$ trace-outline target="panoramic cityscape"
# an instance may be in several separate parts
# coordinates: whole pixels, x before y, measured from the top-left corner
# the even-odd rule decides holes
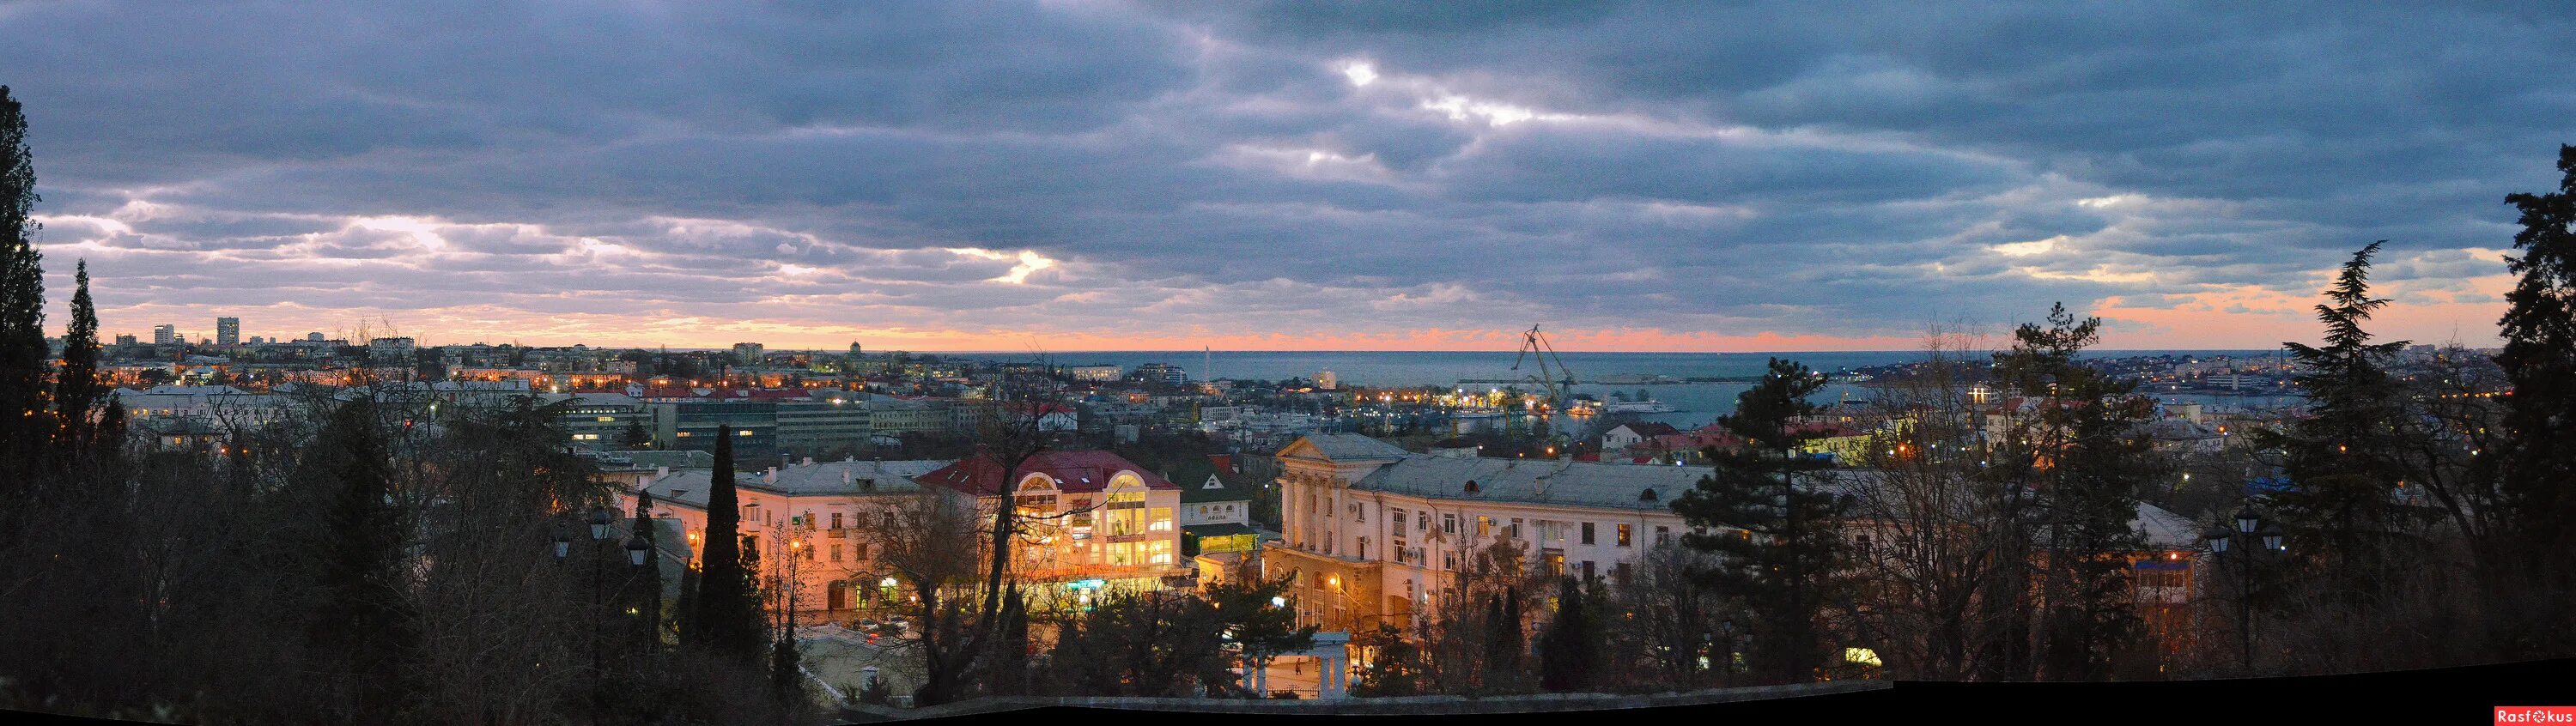
[[[0,180],[0,711],[161,723],[868,723],[1058,709],[1078,717],[1454,716],[1587,710],[1757,720],[1979,707],[1985,720],[2056,722],[2042,697],[2216,703],[2210,683],[2312,699],[2362,696],[2387,719],[2576,720],[2576,590],[2576,188],[2576,18],[2505,6],[2319,13],[2222,7],[1882,5],[1846,18],[1798,6],[1622,3],[1102,3],[514,4],[380,8],[32,2],[1,8]],[[2117,683],[2122,691],[1938,691]]]

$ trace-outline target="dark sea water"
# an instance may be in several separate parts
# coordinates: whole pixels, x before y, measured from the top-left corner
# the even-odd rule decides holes
[[[1459,383],[1463,380],[1520,380],[1538,372],[1535,362],[1524,360],[1515,372],[1513,352],[1251,351],[1121,351],[1056,353],[1048,357],[1056,366],[1116,365],[1128,370],[1148,362],[1184,366],[1193,379],[1260,379],[1315,378],[1321,371],[1333,371],[1343,387],[1407,387],[1428,385],[1472,389],[1500,388],[1500,383]],[[1571,390],[1609,401],[1614,391],[1633,396],[1639,388],[1680,410],[1643,417],[1685,427],[1703,425],[1732,410],[1736,395],[1752,386],[1748,383],[1634,384],[1604,385],[1590,382],[1662,376],[1678,380],[1694,377],[1745,378],[1760,376],[1772,356],[1794,360],[1824,372],[1922,360],[1922,351],[1871,351],[1865,352],[1687,353],[1564,353],[1559,357],[1581,382]],[[2279,397],[2243,397],[2164,393],[2157,398],[2171,402],[2199,402],[2213,410],[2279,406],[2289,402]],[[2147,355],[2207,356],[2222,355],[2241,360],[2276,355],[2278,351],[2255,350],[2096,351],[2087,357],[2123,357]],[[1873,392],[1864,386],[1828,385],[1815,401],[1870,400]],[[1026,353],[966,353],[953,355],[994,360],[1026,360]]]

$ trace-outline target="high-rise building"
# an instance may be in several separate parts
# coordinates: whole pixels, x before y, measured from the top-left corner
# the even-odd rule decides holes
[[[153,327],[153,333],[155,345],[169,345],[178,343],[179,339],[175,331],[175,326],[171,324],[164,324]]]
[[[239,319],[235,317],[217,317],[216,322],[216,336],[215,341],[217,345],[227,346],[238,345],[240,341],[239,328]]]
[[[317,332],[309,332],[306,338],[307,341],[312,342],[324,342],[326,339],[323,333]]]
[[[754,342],[741,342],[733,345],[732,350],[739,363],[746,366],[759,365],[765,352],[765,348],[762,344]]]
[[[368,346],[368,353],[370,364],[380,366],[411,366],[415,361],[416,343],[412,337],[385,337],[370,339]]]
[[[1316,378],[1316,388],[1323,390],[1336,390],[1338,386],[1338,377],[1333,371],[1325,370],[1320,372]]]
[[[115,336],[114,340],[116,345],[123,346],[134,345],[137,341],[137,337],[129,334]]]

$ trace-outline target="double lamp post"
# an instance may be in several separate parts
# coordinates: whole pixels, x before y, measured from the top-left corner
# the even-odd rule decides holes
[[[2221,571],[2232,569],[2235,577],[2240,643],[2240,667],[2249,672],[2252,668],[2253,632],[2251,605],[2257,559],[2274,559],[2285,552],[2283,529],[2276,523],[2268,523],[2254,510],[2249,502],[2233,516],[2232,529],[2224,526],[2209,530],[2202,537]]]

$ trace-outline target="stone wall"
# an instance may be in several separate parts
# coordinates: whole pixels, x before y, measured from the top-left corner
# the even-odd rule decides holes
[[[1486,697],[1426,696],[1316,700],[1204,699],[1121,697],[981,698],[919,710],[857,705],[841,714],[842,722],[861,723],[956,716],[1054,706],[1097,709],[1288,715],[1377,715],[1515,713],[1609,710],[1690,706],[1891,689],[1893,682],[1870,680],[1737,688],[1640,695],[1594,694],[1536,694]]]

